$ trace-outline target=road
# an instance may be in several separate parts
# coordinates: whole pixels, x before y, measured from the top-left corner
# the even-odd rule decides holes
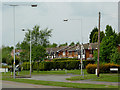
[[[2,88],[66,88],[64,87],[60,87],[52,86],[38,85],[33,84],[21,83],[9,81],[2,81]]]

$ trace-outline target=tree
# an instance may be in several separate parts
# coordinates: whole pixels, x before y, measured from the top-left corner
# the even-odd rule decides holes
[[[16,49],[20,49],[21,47],[21,45],[19,41],[16,46]]]
[[[117,45],[120,44],[120,31],[117,35]]]
[[[91,31],[90,35],[89,39],[90,37],[90,41],[88,42],[92,43],[92,39],[94,34],[96,33],[94,32],[98,32],[98,28],[96,27]]]
[[[74,42],[70,42],[72,43],[68,46],[74,46],[76,44]]]
[[[118,63],[119,60],[120,62],[120,51],[119,53],[117,48],[113,48],[112,51],[111,56],[110,54],[111,63],[119,64]]]
[[[53,48],[59,46],[55,43],[52,44],[50,44],[46,47]]]
[[[30,40],[30,34],[31,32],[31,36],[32,46],[34,44],[35,45],[39,45],[40,44],[42,46],[46,47],[49,43],[49,37],[51,37],[52,33],[51,35],[52,29],[47,29],[49,28],[44,29],[40,29],[40,26],[36,25],[33,29],[32,31],[28,29],[29,33],[26,33],[25,35],[25,39],[23,39],[27,42],[31,41]]]
[[[107,38],[108,37],[115,34],[115,33],[112,28],[111,26],[107,25],[105,30],[105,34]]]
[[[39,60],[41,61],[44,60],[47,55],[46,53],[46,49],[42,46],[40,45],[36,45],[38,46],[32,46],[34,47],[32,51],[32,60],[36,61],[40,61]]]
[[[61,44],[58,46],[67,46],[68,45],[67,41],[65,44]]]
[[[37,26],[33,27],[33,30],[28,29],[28,32],[26,32],[24,40],[21,44],[21,49],[23,49],[24,53],[21,53],[21,58],[22,60],[27,59],[28,60],[29,55],[30,51],[29,53],[30,49],[30,33],[31,35],[31,39],[32,47],[31,50],[32,49],[31,53],[32,51],[32,60],[35,60],[33,61],[37,60],[40,61],[38,60],[43,60],[46,56],[46,52],[45,48],[49,45],[49,37],[53,36],[52,35],[51,32],[52,34],[52,29],[44,28],[46,29],[40,29],[40,26],[36,25]],[[54,43],[53,45],[55,45]]]
[[[109,38],[107,37],[104,38],[101,43],[100,48],[100,53],[101,61],[109,63],[110,61],[110,56],[112,52],[112,49],[116,47],[116,43],[114,37],[115,36],[109,36]]]
[[[6,46],[2,46],[2,62],[5,63],[9,64],[9,59],[10,61],[11,54],[13,47]]]
[[[79,41],[75,44],[79,45],[80,44]]]
[[[107,25],[106,27],[105,34],[104,38],[103,38],[101,43],[100,46],[100,62],[102,63],[106,62],[104,63],[110,63],[111,61],[111,54],[113,53],[112,49],[116,47],[116,39],[117,41],[116,37],[117,33],[116,35],[115,31],[112,31],[114,30],[110,27],[112,26]],[[94,52],[94,57],[97,61],[97,52]]]
[[[92,39],[92,43],[98,42],[98,32],[95,32]],[[104,32],[102,30],[100,33],[100,43],[105,36]]]

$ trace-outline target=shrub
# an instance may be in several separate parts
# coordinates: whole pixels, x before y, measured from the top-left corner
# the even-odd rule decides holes
[[[22,64],[23,70],[27,70],[27,62],[25,62]]]
[[[93,60],[83,60],[83,65],[85,69],[87,65],[90,64],[94,64],[96,62]]]
[[[120,65],[115,64],[111,63],[113,64],[110,63],[106,63],[108,64],[100,64],[100,73],[110,73],[110,71],[111,73],[110,68],[118,68],[119,70],[120,66]],[[94,74],[95,72],[96,67],[97,69],[97,64],[88,64],[86,67],[88,73]]]
[[[38,70],[38,62],[34,62],[33,65],[33,70]]]
[[[96,64],[88,64],[86,67],[88,73],[93,74],[95,73],[95,68],[96,70],[97,66]]]

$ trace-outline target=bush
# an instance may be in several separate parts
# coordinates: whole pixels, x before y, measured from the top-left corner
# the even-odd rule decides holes
[[[87,65],[90,64],[94,64],[96,62],[93,60],[83,60],[83,65],[85,69]]]
[[[111,73],[110,68],[120,68],[120,65],[115,64],[111,63],[113,64],[109,63],[106,63],[108,64],[100,64],[100,73],[110,73],[110,71]],[[86,67],[88,73],[93,74],[95,73],[95,69],[97,69],[97,64],[88,64]]]
[[[34,62],[33,65],[33,70],[38,70],[38,62]]]

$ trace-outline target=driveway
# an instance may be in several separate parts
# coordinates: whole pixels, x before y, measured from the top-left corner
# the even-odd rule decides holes
[[[66,80],[66,78],[70,78],[72,76],[81,76],[79,75],[65,74],[67,75],[33,75],[32,78],[26,78],[29,79],[38,80],[51,81],[65,82],[78,83],[86,83],[95,84],[99,84],[112,85],[118,85],[118,82],[110,82],[98,81],[84,80],[74,81],[70,81]],[[120,83],[119,82],[119,84],[120,84]]]
[[[70,78],[72,76],[80,76],[78,75],[67,74],[65,75],[32,75],[32,78],[26,78],[29,79],[38,80],[51,81],[56,81],[63,82],[67,82],[69,81],[65,79],[68,78]]]

